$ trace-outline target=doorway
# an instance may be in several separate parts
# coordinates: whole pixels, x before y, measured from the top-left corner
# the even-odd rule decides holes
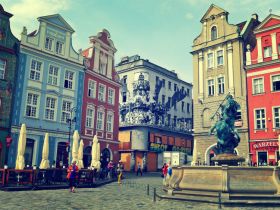
[[[28,167],[30,167],[34,164],[32,164],[33,162],[33,158],[34,146],[35,140],[31,139],[27,139],[26,142],[26,146],[24,156],[25,161],[25,165]]]
[[[258,165],[261,166],[266,166],[268,161],[267,157],[268,159],[267,151],[262,151],[264,152],[258,152]]]
[[[90,166],[92,157],[91,152],[92,148],[91,146],[87,146],[84,150],[83,159],[85,169],[86,168],[88,168]]]
[[[67,143],[65,142],[59,142],[57,147],[56,166],[57,168],[61,167],[60,164],[61,161],[63,165],[64,166],[68,167],[68,160]]]
[[[108,164],[110,160],[110,152],[108,148],[107,148],[103,149],[103,150],[101,154],[101,168],[103,168],[107,167]]]

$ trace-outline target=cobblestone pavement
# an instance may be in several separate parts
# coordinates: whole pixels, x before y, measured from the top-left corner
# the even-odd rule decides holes
[[[42,210],[65,209],[75,209],[114,210],[112,209],[123,210],[145,209],[162,210],[201,209],[205,210],[218,209],[217,205],[206,204],[202,203],[196,203],[177,201],[178,202],[167,200],[157,200],[154,204],[153,200],[152,191],[153,187],[157,187],[157,192],[162,192],[161,189],[162,180],[158,173],[152,173],[148,174],[144,174],[143,177],[137,177],[133,174],[125,174],[126,178],[121,186],[116,183],[109,184],[96,188],[85,188],[77,189],[77,193],[69,193],[68,190],[52,190],[32,191],[6,192],[0,191],[0,200],[1,202],[0,209],[18,210],[17,209],[23,210],[38,209]],[[149,197],[147,194],[146,187],[149,183],[151,187]],[[255,208],[234,208],[222,208],[225,209],[257,209]],[[268,209],[277,209],[275,208],[265,208]]]

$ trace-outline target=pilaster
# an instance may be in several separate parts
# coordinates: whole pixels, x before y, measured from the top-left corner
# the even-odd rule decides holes
[[[272,45],[272,60],[277,59],[278,58],[277,49],[276,37],[276,33],[272,33],[271,35]]]
[[[233,47],[231,42],[227,43],[227,49],[228,65],[228,75],[229,87],[229,91],[233,97],[235,92],[234,83],[234,75],[233,70],[234,72],[233,65]]]
[[[256,40],[257,38],[257,42],[258,56],[258,63],[263,62],[263,57],[262,48],[261,37],[257,37]]]

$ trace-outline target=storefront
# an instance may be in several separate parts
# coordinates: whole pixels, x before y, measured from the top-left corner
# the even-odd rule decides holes
[[[278,140],[272,140],[270,141],[258,141],[250,142],[251,159],[252,165],[264,166],[267,165],[276,165],[279,159],[279,147]]]

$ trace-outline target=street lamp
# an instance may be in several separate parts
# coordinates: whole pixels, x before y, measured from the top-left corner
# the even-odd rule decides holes
[[[78,108],[74,107],[72,109],[71,107],[70,114],[70,118],[67,119],[68,126],[69,130],[68,137],[68,156],[69,160],[68,163],[70,160],[70,147],[71,143],[70,142],[71,135],[72,123],[73,125],[76,121],[76,117],[73,117],[73,113],[76,113],[77,109]]]

